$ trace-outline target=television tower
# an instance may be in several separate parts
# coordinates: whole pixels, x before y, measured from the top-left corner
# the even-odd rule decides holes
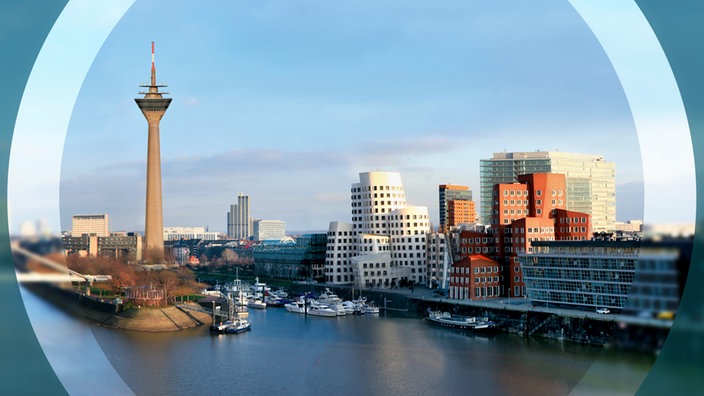
[[[162,94],[168,94],[168,92],[159,92],[159,87],[166,87],[166,84],[156,84],[156,73],[154,59],[154,43],[152,40],[152,52],[151,79],[149,84],[140,85],[140,87],[148,88],[148,92],[138,92],[144,94],[144,98],[134,98],[137,104],[148,122],[148,143],[147,162],[145,234],[143,259],[148,263],[156,263],[163,262],[164,258],[163,225],[161,172],[159,124],[172,99],[168,98],[163,98]]]

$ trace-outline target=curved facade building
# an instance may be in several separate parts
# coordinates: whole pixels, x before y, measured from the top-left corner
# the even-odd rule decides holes
[[[410,268],[410,279],[416,284],[426,284],[426,236],[430,231],[430,224],[427,207],[419,206],[407,206],[407,207],[395,210],[390,213],[388,226],[390,236],[392,265]]]

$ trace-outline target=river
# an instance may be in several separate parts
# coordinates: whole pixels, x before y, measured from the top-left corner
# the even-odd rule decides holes
[[[244,395],[301,395],[305,394],[362,395],[453,395],[468,394],[499,395],[630,394],[634,393],[653,361],[653,357],[573,343],[503,334],[488,337],[468,335],[448,329],[433,327],[420,318],[395,316],[353,316],[337,318],[311,317],[289,313],[279,307],[263,310],[250,310],[252,331],[240,334],[211,335],[206,326],[172,333],[144,333],[114,330],[80,323],[93,334],[104,354],[100,356],[80,352],[77,358],[57,357],[47,353],[54,367],[79,360],[81,366],[98,366],[105,357],[125,383],[99,382],[100,374],[93,375],[93,382],[75,374],[78,369],[57,371],[61,377],[74,378],[73,386],[67,386],[70,392],[90,394],[99,385],[104,393],[122,394],[125,385],[138,395],[208,395],[221,394]],[[77,332],[78,320],[67,318],[52,306],[28,293],[22,293],[36,330],[42,328],[41,320],[66,320],[68,329],[61,332]]]

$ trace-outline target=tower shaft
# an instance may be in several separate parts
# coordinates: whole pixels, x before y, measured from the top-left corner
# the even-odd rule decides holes
[[[154,45],[152,41],[152,63],[150,84],[141,86],[149,89],[142,98],[136,98],[135,101],[146,118],[148,125],[147,169],[146,192],[145,230],[143,259],[149,263],[158,263],[164,261],[163,225],[162,190],[160,148],[160,122],[170,103],[172,98],[163,98],[162,94],[158,89],[165,86],[156,84],[154,61]]]

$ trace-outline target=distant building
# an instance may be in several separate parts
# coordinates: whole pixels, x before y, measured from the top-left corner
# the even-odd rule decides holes
[[[476,213],[472,196],[472,192],[468,186],[448,184],[439,185],[439,215],[440,229],[443,230],[461,224],[476,223]]]
[[[560,173],[566,176],[566,197],[567,205],[564,209],[590,214],[592,219],[594,231],[612,231],[616,220],[615,179],[615,164],[598,155],[537,151],[528,152],[494,153],[492,159],[480,159],[480,183],[481,215],[482,221],[490,220],[492,213],[492,190],[494,185],[502,183],[512,183],[518,180],[518,176],[525,174],[538,173]]]
[[[62,243],[66,255],[77,254],[82,256],[97,257],[97,256],[118,258],[133,261],[140,261],[142,258],[142,248],[143,240],[142,236],[137,233],[114,233],[107,236],[100,236],[85,234],[77,237],[71,236],[66,236],[62,237]]]
[[[101,237],[107,236],[109,235],[108,224],[108,214],[91,214],[89,215],[76,215],[72,216],[72,227],[71,236],[75,237],[79,237],[83,235],[93,235]]]
[[[219,233],[206,231],[205,227],[164,227],[164,241],[177,241],[183,239],[197,239],[209,241],[219,239]]]
[[[286,236],[285,226],[285,222],[281,220],[255,220],[253,223],[253,241],[276,240],[280,240]]]
[[[230,205],[230,210],[227,215],[227,233],[229,238],[238,239],[249,239],[252,234],[252,224],[250,216],[250,205],[249,196],[243,195],[243,193],[239,193],[237,199],[237,204]]]

